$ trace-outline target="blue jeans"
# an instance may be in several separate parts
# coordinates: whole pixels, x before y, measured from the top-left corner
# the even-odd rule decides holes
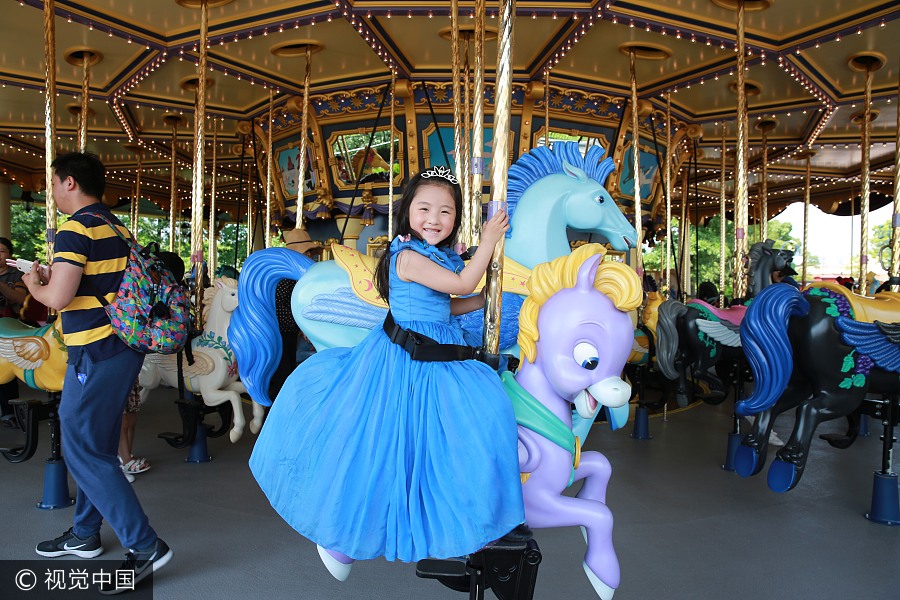
[[[81,539],[99,532],[105,517],[125,548],[142,550],[153,546],[157,539],[131,485],[120,468],[118,449],[123,411],[128,395],[143,363],[143,355],[129,348],[109,358],[94,363],[85,351],[67,367],[59,410],[62,438],[62,453],[69,471],[76,483],[77,489],[73,533]]]

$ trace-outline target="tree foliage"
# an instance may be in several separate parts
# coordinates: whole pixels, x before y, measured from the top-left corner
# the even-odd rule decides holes
[[[690,244],[691,262],[691,288],[695,290],[700,282],[711,281],[718,286],[721,261],[720,242],[720,217],[716,216],[708,220],[705,225],[698,227],[690,225],[686,234]],[[794,248],[797,261],[801,258],[802,250],[800,240],[792,235],[792,227],[790,223],[773,220],[768,223],[767,237],[775,241],[777,246]],[[726,273],[724,295],[731,297],[733,290],[734,225],[733,221],[726,221],[726,249],[724,259]],[[643,256],[644,269],[648,271],[662,272],[665,259],[665,245],[663,241],[648,249],[645,245]],[[673,219],[671,228],[673,261],[671,266],[680,273],[683,265],[677,264],[677,248],[682,231],[677,219]],[[751,244],[759,240],[759,227],[751,224],[748,236]],[[809,257],[810,265],[818,262],[818,257]]]

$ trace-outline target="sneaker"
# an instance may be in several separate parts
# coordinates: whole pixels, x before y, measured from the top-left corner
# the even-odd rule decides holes
[[[100,585],[99,590],[101,594],[110,595],[132,590],[138,583],[167,564],[173,556],[173,552],[163,540],[158,538],[155,544],[151,549],[144,551],[132,550],[126,553],[126,558],[118,570],[123,571],[133,571],[133,586],[119,587],[116,581],[107,582]]]
[[[36,547],[37,554],[47,557],[57,557],[67,555],[73,555],[82,558],[93,558],[102,554],[103,550],[99,533],[93,535],[85,539],[78,538],[73,532],[73,528],[69,528],[63,535],[57,538],[39,543]]]

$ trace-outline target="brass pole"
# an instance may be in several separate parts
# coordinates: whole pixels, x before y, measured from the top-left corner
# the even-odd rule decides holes
[[[459,237],[462,244],[468,247],[478,244],[478,239],[472,239],[472,233],[471,218],[467,222],[467,217],[471,217],[468,207],[472,191],[472,171],[471,167],[472,129],[471,98],[472,94],[471,83],[471,74],[469,53],[470,45],[470,40],[467,36],[463,81],[464,90],[463,147],[464,151],[462,158],[463,162],[462,171],[463,176],[460,180],[464,204],[463,221],[467,223],[467,227],[460,226]]]
[[[471,145],[471,176],[472,180],[470,197],[466,198],[467,208],[471,216],[469,237],[472,241],[471,245],[477,245],[480,239],[482,220],[482,196],[484,173],[484,159],[483,155],[484,141],[484,104],[485,76],[484,61],[485,20],[486,16],[485,0],[475,0],[475,32],[473,110]],[[496,145],[496,130],[493,141]]]
[[[195,300],[196,322],[198,326],[202,323],[203,265],[204,260],[203,247],[203,226],[205,143],[205,113],[207,66],[208,0],[201,0],[200,5],[201,15],[199,44],[198,81],[196,91],[196,109],[194,119],[194,156],[192,188],[190,259],[195,279]]]
[[[267,145],[266,159],[267,157],[266,176],[266,210],[264,223],[262,223],[261,230],[264,237],[265,244],[265,248],[271,247],[270,226],[271,228],[273,209],[272,205],[273,185],[273,167],[274,159],[273,155],[274,103],[274,91],[270,86],[269,93],[268,128]],[[302,135],[305,139],[306,132],[303,131]]]
[[[671,269],[672,247],[671,239],[672,223],[672,155],[674,151],[672,143],[671,126],[671,92],[666,92],[666,136],[665,179],[666,223],[665,270],[664,273],[664,288],[667,297],[671,297],[670,293],[671,285]]]
[[[797,154],[797,157],[806,159],[805,184],[804,202],[803,223],[803,250],[802,254],[803,260],[801,279],[802,286],[806,285],[808,281],[808,264],[809,252],[808,248],[809,230],[809,212],[811,201],[811,190],[810,186],[811,172],[811,159],[817,152],[812,149],[807,149]]]
[[[45,0],[43,8],[43,24],[46,86],[45,103],[45,171],[46,217],[47,264],[51,263],[53,258],[56,227],[57,206],[53,191],[52,179],[53,171],[51,164],[55,158],[56,124],[56,71],[57,67],[55,53],[55,0]]]
[[[545,140],[545,145],[549,148],[551,147],[550,138],[550,119],[549,115],[550,103],[550,70],[549,64],[545,71],[545,83],[544,104]]]
[[[890,290],[894,292],[900,291],[900,285],[897,280],[900,276],[900,245],[900,102],[898,102],[897,115],[895,133],[895,150],[894,187],[894,198],[892,224],[892,248],[891,261],[889,273],[891,283]],[[898,81],[898,90],[900,90],[900,81]]]
[[[727,230],[726,225],[726,127],[723,123],[722,132],[721,157],[720,182],[720,249],[719,292],[720,292],[719,301],[720,307],[724,309],[725,287],[727,266],[726,249],[726,234]]]
[[[745,261],[748,251],[748,242],[747,238],[749,197],[748,190],[747,155],[748,150],[747,105],[745,83],[745,62],[746,56],[744,38],[744,0],[737,0],[737,100],[737,128],[735,178],[735,236],[736,276],[734,296],[738,298],[745,297],[747,288]]]
[[[213,133],[212,156],[211,179],[210,203],[207,238],[208,269],[211,278],[215,278],[217,266],[217,252],[216,239],[217,235],[216,226],[216,187],[217,165],[217,145],[218,119],[213,118]]]
[[[140,209],[139,204],[140,200],[143,151],[142,149],[137,149],[137,168],[136,175],[135,194],[131,206],[131,212],[130,216],[131,222],[132,235],[137,239],[139,231],[139,217]]]
[[[388,194],[388,235],[390,244],[390,236],[393,230],[393,216],[394,190],[394,172],[393,170],[395,157],[394,150],[394,139],[393,135],[395,124],[396,70],[391,68],[391,89],[389,141],[390,139],[389,162],[390,168]],[[456,102],[456,97],[453,101]]]
[[[81,107],[78,120],[78,147],[80,152],[85,152],[86,148],[87,136],[88,114],[89,109],[88,105],[90,97],[89,87],[90,73],[90,64],[91,54],[84,50],[82,58],[82,90]]]
[[[872,65],[869,65],[865,73],[865,102],[861,141],[861,178],[862,182],[860,215],[861,221],[859,268],[859,273],[857,279],[857,292],[864,296],[866,287],[864,279],[868,271],[867,265],[868,259],[868,228],[871,184],[870,179],[870,146],[872,87],[873,71]]]
[[[170,124],[172,128],[171,153],[170,166],[170,200],[169,223],[170,236],[169,243],[169,252],[176,252],[176,232],[178,208],[179,200],[177,195],[176,162],[177,128],[182,119],[177,115],[172,114],[164,116],[164,120]]]
[[[451,0],[451,60],[454,132],[454,171],[458,181],[463,182],[464,177],[462,156],[464,151],[463,137],[464,127],[462,120],[462,106],[460,72],[459,27],[458,0]],[[464,214],[463,228],[470,228]],[[392,206],[389,213],[393,213]],[[389,233],[393,231],[389,227]]]
[[[254,168],[254,161],[250,161],[248,168],[247,213],[247,257],[253,252],[253,241],[255,228],[254,215],[254,201],[253,188],[254,182],[253,178]],[[254,134],[251,129],[251,135],[256,135]]]
[[[684,167],[682,175],[682,193],[681,212],[679,246],[682,263],[680,289],[683,298],[689,293],[691,277],[690,276],[690,226],[687,215],[688,191],[688,183],[689,173],[687,167]]]
[[[510,118],[511,104],[513,29],[516,0],[500,0],[499,17],[497,68],[495,103],[493,156],[491,164],[491,185],[492,199],[491,206],[505,210],[507,193]],[[502,286],[504,240],[502,236],[495,247],[486,274],[486,283],[483,344],[487,352],[495,354],[499,353],[500,329],[502,302]]]
[[[643,278],[642,245],[643,240],[642,209],[640,194],[640,159],[639,136],[639,117],[635,62],[635,52],[632,47],[629,52],[631,94],[632,130],[633,180],[634,196],[635,218],[634,226],[637,234],[635,252],[635,270],[639,277]]]
[[[309,98],[309,92],[311,76],[311,47],[307,44],[305,50],[305,67],[303,101],[303,109],[301,115],[301,141],[298,171],[298,183],[299,181],[297,204],[298,213],[296,219],[296,226],[301,229],[304,229],[304,221],[302,211],[304,203],[305,179],[305,172],[307,161],[307,142]],[[272,125],[270,121],[270,132]]]

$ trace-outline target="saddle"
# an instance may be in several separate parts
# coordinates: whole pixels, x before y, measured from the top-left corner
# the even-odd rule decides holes
[[[694,304],[702,306],[718,317],[721,320],[729,322],[739,326],[747,310],[747,306],[733,306],[726,309],[721,309],[702,300],[698,299],[693,299],[687,302],[688,305]]]
[[[900,293],[888,292],[879,293],[873,298],[857,295],[843,286],[829,282],[814,282],[808,287],[823,288],[844,296],[850,304],[856,321],[860,322],[871,323],[878,321],[884,323],[893,323],[900,322]]]

